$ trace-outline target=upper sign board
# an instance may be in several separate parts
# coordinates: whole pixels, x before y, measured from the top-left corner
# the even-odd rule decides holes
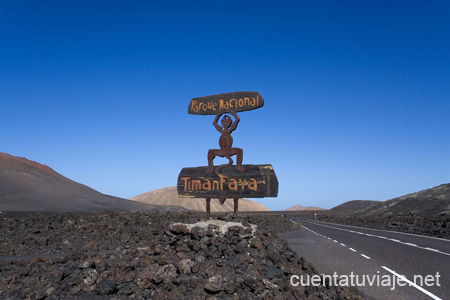
[[[195,98],[191,100],[188,109],[188,114],[199,115],[215,115],[219,113],[228,113],[232,111],[239,112],[251,110],[259,108],[264,105],[264,100],[258,92],[249,92],[243,91],[241,92],[237,92],[227,93]]]

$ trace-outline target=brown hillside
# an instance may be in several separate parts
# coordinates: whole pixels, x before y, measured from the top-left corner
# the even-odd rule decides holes
[[[434,214],[446,212],[450,211],[450,184],[444,184],[424,190],[388,200],[383,202],[379,201],[355,200],[344,203],[331,209],[333,212],[348,213],[356,215],[389,214],[397,215],[403,213]]]
[[[450,211],[450,184],[443,184],[438,186],[417,192],[392,199],[381,203],[367,211],[366,214],[381,213],[391,212],[394,214],[410,212],[412,213],[427,214],[435,214]]]
[[[88,212],[111,210],[117,211],[124,210],[157,211],[174,211],[185,210],[179,207],[169,207],[165,206],[161,207],[144,204],[116,197],[105,195],[93,189],[66,178],[49,167],[34,161],[0,152],[0,211],[42,211],[73,212],[77,211]]]
[[[147,192],[131,198],[132,200],[154,205],[174,205],[181,206],[187,209],[193,210],[204,211],[206,210],[205,198],[182,198],[178,197],[176,186],[171,186]],[[239,211],[270,211],[270,209],[258,202],[246,199],[239,199]],[[233,211],[234,207],[234,203],[231,199],[227,199],[223,205],[220,204],[218,199],[211,199],[211,212],[218,212]]]
[[[377,205],[383,202],[378,201],[366,200],[365,200],[352,200],[339,205],[335,207],[331,208],[331,211],[343,213],[349,213],[356,214],[364,212]]]

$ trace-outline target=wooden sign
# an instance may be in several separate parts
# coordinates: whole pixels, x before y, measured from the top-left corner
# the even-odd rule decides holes
[[[188,109],[188,113],[195,115],[215,115],[218,113],[228,113],[232,111],[237,112],[247,111],[259,108],[264,105],[264,100],[258,92],[249,92],[243,91],[241,92],[225,93],[191,99]]]
[[[242,91],[238,92],[219,94],[192,99],[188,107],[188,113],[195,115],[216,115],[213,124],[220,134],[219,143],[220,149],[208,149],[208,166],[200,167],[183,168],[178,176],[177,189],[178,197],[197,198],[205,198],[207,216],[210,217],[210,206],[211,198],[218,198],[222,205],[227,198],[233,198],[235,218],[237,217],[239,198],[253,198],[278,197],[278,180],[271,165],[242,165],[243,149],[234,147],[231,133],[236,129],[240,119],[236,112],[253,110],[264,106],[264,100],[258,92]],[[228,159],[228,163],[217,166],[212,163],[216,156]],[[232,156],[236,156],[236,165],[233,165]]]
[[[226,167],[222,169],[220,174],[211,173],[206,176],[208,167],[183,168],[178,177],[177,189],[179,197],[212,198],[217,198],[221,199],[230,198],[254,198],[277,197],[278,193],[278,181],[272,166],[268,164],[266,165],[242,165],[246,172],[238,172],[234,166]]]

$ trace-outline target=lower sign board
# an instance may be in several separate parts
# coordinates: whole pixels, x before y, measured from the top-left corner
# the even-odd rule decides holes
[[[178,177],[177,189],[179,197],[212,198],[217,198],[221,199],[230,198],[254,198],[277,197],[278,193],[278,181],[272,166],[268,164],[264,165],[242,165],[244,168],[244,172],[238,172],[234,165],[221,169],[219,176],[214,173],[208,173],[208,167],[183,168]]]

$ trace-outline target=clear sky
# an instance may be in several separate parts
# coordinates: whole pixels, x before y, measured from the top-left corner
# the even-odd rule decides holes
[[[235,91],[258,91],[266,101],[263,108],[238,114],[242,120],[234,134],[234,146],[244,148],[244,164],[272,164],[279,180],[279,198],[255,199],[275,210],[282,210],[295,204],[328,208],[353,199],[385,200],[441,184],[450,182],[450,1],[123,1],[0,1],[0,151],[34,160],[47,165],[63,175],[107,194],[129,198],[144,192],[176,184],[180,168],[206,165],[207,149],[218,147],[219,134],[212,125],[213,117],[188,115],[187,108],[191,98]]]

